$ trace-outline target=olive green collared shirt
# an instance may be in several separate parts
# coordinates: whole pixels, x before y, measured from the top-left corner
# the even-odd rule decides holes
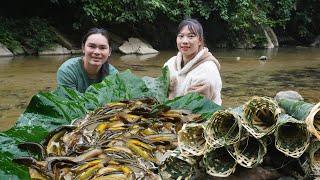
[[[59,68],[57,72],[57,84],[60,85],[66,86],[74,89],[82,93],[84,93],[89,86],[95,83],[99,83],[100,82],[108,75],[110,75],[118,73],[118,70],[113,66],[111,64],[105,63],[100,70],[98,75],[97,78],[91,79],[88,75],[84,68],[83,63],[82,57],[75,57],[77,58],[73,58],[69,59],[62,64]]]

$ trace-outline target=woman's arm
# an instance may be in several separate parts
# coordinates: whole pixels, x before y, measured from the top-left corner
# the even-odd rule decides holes
[[[187,88],[187,93],[194,92],[196,92],[208,98],[209,99],[215,99],[216,95],[216,93],[215,93],[213,84],[205,81],[201,82],[199,82],[195,84],[194,84]]]
[[[201,66],[200,66],[192,72],[189,76],[190,77],[191,77],[190,81],[185,89],[185,93],[196,92],[212,100],[217,104],[221,104],[221,95],[222,83],[221,79],[220,74],[215,64],[211,63],[207,63]]]

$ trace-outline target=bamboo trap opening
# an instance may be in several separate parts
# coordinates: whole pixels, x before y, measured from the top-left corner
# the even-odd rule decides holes
[[[311,108],[310,112],[306,118],[306,122],[308,130],[314,135],[316,136],[319,141],[320,139],[320,101],[319,103],[312,107],[312,110]]]
[[[310,143],[310,133],[309,133],[304,125],[297,123],[288,122],[284,124],[280,126],[279,126],[275,134],[275,145],[278,150],[288,156],[295,158],[299,158],[305,151],[308,147]]]
[[[284,148],[289,149],[293,149],[300,148],[303,144],[309,140],[309,134],[305,127],[301,126],[300,124],[288,122],[288,123],[285,124],[279,127],[278,130],[277,136],[276,138],[281,142],[281,146]]]
[[[317,149],[314,153],[313,159],[310,161],[312,162],[311,165],[312,173],[317,176],[319,176],[320,174],[320,149]]]
[[[281,111],[276,102],[272,99],[268,97],[259,97],[253,96],[244,106],[243,111],[243,115],[244,117],[242,121],[241,119],[242,124],[254,137],[258,139],[264,136],[273,132],[276,126],[278,119],[279,115]]]
[[[225,139],[232,139],[236,138],[239,132],[239,128],[238,123],[234,116],[232,114],[228,114],[224,113],[226,114],[222,114],[215,120],[216,124],[214,129],[217,134]]]
[[[314,119],[314,123],[313,123],[316,130],[319,131],[320,131],[320,110],[315,114]]]
[[[235,160],[229,153],[225,147],[221,147],[221,148],[214,149],[209,152],[206,153],[203,158],[203,162],[206,169],[207,173],[213,176],[222,177],[226,177],[230,175],[230,174],[234,172],[236,165],[237,164]]]
[[[249,137],[242,141],[241,140],[237,149],[241,154],[248,158],[247,160],[254,159],[258,157],[259,148],[260,144],[257,139],[254,138],[250,136]]]
[[[266,148],[262,141],[254,138],[255,137],[249,136],[246,138],[241,140],[241,141],[234,145],[234,149],[233,154],[235,155],[236,159],[237,162],[242,166],[247,168],[251,168],[262,162],[263,158],[263,157],[266,153]]]
[[[165,162],[160,168],[160,173],[163,179],[178,179],[180,178],[185,179],[192,175],[194,172],[193,164],[191,164],[187,161],[182,158],[182,157],[178,155],[179,156],[172,156],[168,158]]]
[[[233,144],[239,141],[240,137],[241,128],[239,124],[239,121],[235,115],[228,111],[217,111],[212,117],[206,128],[206,137],[208,145],[212,146],[213,147],[221,147],[221,146]]]
[[[193,156],[197,156],[201,155],[205,152],[206,146],[206,141],[204,137],[204,127],[200,124],[185,124],[179,132],[178,135],[178,145],[180,149],[182,154],[185,156],[189,156],[189,155]]]
[[[275,114],[269,109],[265,108],[264,109],[260,109],[254,114],[252,122],[253,125],[262,130],[265,130],[269,128],[274,125],[277,121]]]

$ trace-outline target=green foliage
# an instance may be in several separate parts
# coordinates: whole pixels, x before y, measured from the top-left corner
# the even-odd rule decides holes
[[[280,26],[284,26],[286,22],[290,20],[292,16],[291,15],[294,9],[296,2],[296,0],[284,0],[280,1],[276,1],[276,3],[274,5],[277,22]]]
[[[83,10],[87,16],[91,18],[94,22],[101,21],[105,21],[110,22],[114,21],[120,23],[126,22],[129,23],[133,23],[146,21],[153,22],[157,16],[156,12],[166,11],[166,6],[164,2],[160,0],[151,0],[147,1],[141,0],[125,0],[121,1],[99,0],[83,0]]]
[[[215,5],[218,13],[222,19],[226,21],[229,25],[230,32],[232,33],[231,38],[242,41],[251,41],[256,43],[256,37],[252,36],[253,35],[259,36],[261,33],[261,26],[272,26],[274,22],[266,15],[270,10],[272,6],[270,2],[266,0],[259,0],[255,1],[249,0],[239,0],[235,1],[223,0],[215,0]]]
[[[47,21],[38,17],[36,17],[25,19],[12,19],[4,18],[0,17],[1,24],[0,25],[0,42],[7,46],[12,51],[17,48],[22,46],[23,44],[27,49],[31,49],[32,51],[37,52],[47,49],[57,42],[57,37],[55,33]]]
[[[53,30],[47,21],[38,17],[35,17],[27,20],[25,19],[20,22],[23,29],[18,32],[18,35],[23,44],[29,48],[36,51],[37,52],[50,48],[51,46],[57,42],[57,37]]]
[[[179,22],[182,18],[191,17],[207,21],[208,23],[213,22],[221,22],[228,25],[228,36],[231,41],[237,42],[241,41],[250,42],[255,42],[260,43],[264,39],[259,37],[264,35],[261,28],[265,27],[278,28],[284,28],[291,22],[298,23],[297,32],[300,36],[304,37],[311,33],[315,33],[320,31],[319,23],[320,15],[319,9],[320,4],[318,0],[309,0],[305,1],[299,0],[216,0],[209,1],[205,0],[124,0],[120,1],[112,0],[67,0],[71,4],[77,4],[81,3],[80,9],[86,17],[97,23],[117,23],[138,24],[147,22],[156,24],[159,17],[168,21]],[[51,0],[50,2],[59,4],[60,0]],[[81,27],[81,23],[76,23],[77,28]],[[251,36],[256,34],[256,37]]]
[[[295,7],[296,7],[295,16],[291,17],[291,21],[295,23],[297,26],[298,32],[297,32],[300,37],[304,38],[308,38],[308,36],[316,36],[320,34],[320,13],[319,8],[320,10],[320,4],[318,0],[308,0],[304,1],[300,0],[300,1],[297,0]]]
[[[0,17],[0,42],[6,46],[9,50],[14,51],[12,50],[16,49],[21,46],[20,42],[18,41],[14,35],[11,30],[13,26],[12,20]]]

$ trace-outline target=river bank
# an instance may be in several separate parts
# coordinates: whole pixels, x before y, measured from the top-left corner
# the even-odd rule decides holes
[[[0,57],[26,55],[58,55],[77,54],[81,53],[81,38],[89,28],[97,26],[97,24],[88,25],[80,29],[76,29],[68,27],[60,27],[62,25],[49,18],[41,18],[37,16],[33,16],[29,18],[16,18],[2,17],[0,13],[0,20],[2,23],[0,26]],[[320,35],[305,41],[299,41],[287,33],[281,32],[276,32],[272,29],[268,28],[261,32],[249,35],[250,39],[238,41],[240,37],[229,37],[232,33],[225,30],[223,26],[214,28],[215,24],[206,23],[202,24],[204,28],[206,44],[211,47],[220,48],[255,49],[265,48],[270,49],[280,47],[287,47],[287,46],[299,48],[316,47],[320,47]],[[150,24],[142,24],[137,28],[130,29],[127,24],[117,24],[107,27],[99,25],[98,27],[104,27],[110,32],[110,41],[113,51],[119,52],[119,47],[129,43],[136,47],[137,41],[130,42],[131,37],[139,38],[139,41],[146,43],[145,47],[153,47],[158,50],[175,49],[175,30],[178,22],[175,24],[169,21],[167,22],[161,22],[153,24],[153,29]],[[159,26],[159,23],[165,23],[169,29],[164,29],[154,28]],[[139,53],[144,54],[157,52],[157,50],[148,51]],[[120,50],[123,53],[135,53],[137,52],[125,51]],[[144,29],[148,27],[149,29]]]

